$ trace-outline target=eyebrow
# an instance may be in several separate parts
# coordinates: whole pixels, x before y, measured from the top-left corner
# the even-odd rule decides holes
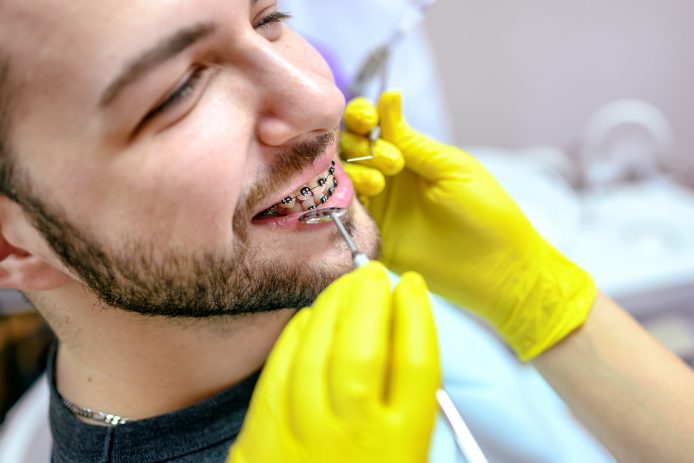
[[[146,51],[126,64],[120,74],[107,86],[100,99],[99,105],[102,109],[114,101],[123,90],[163,63],[176,56],[196,43],[212,34],[218,28],[214,22],[205,22],[181,29],[162,40],[152,48]]]

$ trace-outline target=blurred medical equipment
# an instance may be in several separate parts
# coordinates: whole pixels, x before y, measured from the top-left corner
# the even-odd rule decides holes
[[[388,80],[389,61],[393,50],[406,36],[412,33],[425,18],[428,10],[438,0],[423,0],[418,4],[412,6],[406,10],[394,32],[383,44],[376,47],[367,57],[365,61],[361,66],[353,82],[349,85],[348,90],[352,96],[366,96],[368,87],[373,80],[378,79],[378,89],[375,99],[387,90]],[[369,160],[374,158],[373,145],[380,136],[380,129],[376,128],[370,135],[369,156],[347,159],[346,162],[353,162]]]
[[[322,53],[329,63],[337,82],[348,100],[354,96],[347,89],[372,50],[386,42],[395,30],[405,11],[422,0],[352,0],[348,2],[341,0],[323,0],[319,2],[307,2],[303,0],[280,0],[279,5],[281,9],[291,12],[293,16],[288,25],[303,36]],[[439,140],[446,142],[453,142],[453,132],[440,77],[428,37],[423,27],[419,27],[403,38],[392,51],[389,61],[389,87],[401,89],[408,104],[406,111],[408,119],[413,126]],[[372,86],[368,88],[368,95],[376,95],[378,82],[372,82]],[[418,72],[410,72],[415,66]]]
[[[513,152],[492,147],[471,147],[470,151],[486,165],[520,205],[538,230],[553,244],[593,275],[599,287],[632,313],[663,343],[694,366],[694,193],[673,181],[661,167],[661,160],[673,147],[673,131],[667,119],[660,110],[644,102],[627,100],[611,103],[599,109],[587,124],[579,152],[579,165],[566,153],[555,147],[537,147]]]
[[[651,180],[661,176],[659,159],[671,152],[674,140],[673,130],[665,115],[654,106],[639,100],[623,100],[610,103],[599,109],[590,119],[584,132],[583,141],[579,154],[584,176],[583,184],[593,190],[602,190],[624,181]]]
[[[370,82],[379,77],[379,89],[376,97],[382,94],[387,89],[388,77],[388,66],[392,50],[425,19],[427,11],[437,0],[421,0],[418,5],[414,5],[407,9],[401,19],[396,29],[384,43],[374,49],[368,56],[357,73],[355,80],[350,84],[348,89],[353,96],[366,96],[366,91]]]
[[[437,400],[444,417],[452,430],[459,449],[469,463],[488,463],[484,455],[449,394],[441,387],[436,394]],[[349,218],[349,210],[345,208],[325,208],[307,212],[298,219],[308,225],[316,225],[332,221],[336,226],[351,252],[355,268],[361,267],[369,263],[369,258],[359,250],[342,222]]]

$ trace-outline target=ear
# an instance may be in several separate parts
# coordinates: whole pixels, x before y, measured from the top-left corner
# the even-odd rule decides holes
[[[54,263],[47,250],[48,246],[38,232],[27,220],[20,207],[6,197],[0,197],[0,288],[6,288],[29,292],[51,290],[63,285],[70,281],[70,277],[58,263]]]

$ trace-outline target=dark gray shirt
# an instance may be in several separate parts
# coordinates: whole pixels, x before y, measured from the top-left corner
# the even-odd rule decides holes
[[[200,463],[225,462],[229,447],[239,433],[258,375],[257,373],[235,386],[209,399],[190,407],[170,414],[111,427],[94,426],[78,420],[64,405],[55,384],[55,366],[56,350],[54,347],[48,361],[48,375],[50,386],[50,424],[54,442],[52,456],[53,463],[151,463],[155,462]]]

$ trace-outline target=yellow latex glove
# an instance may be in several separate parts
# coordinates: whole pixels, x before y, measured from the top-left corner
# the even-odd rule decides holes
[[[437,142],[412,129],[402,116],[400,92],[384,93],[377,108],[368,109],[361,98],[355,111],[352,102],[347,108],[345,123],[347,133],[342,136],[341,148],[346,158],[363,155],[364,135],[380,123],[384,142],[401,153],[405,161],[405,169],[386,183],[380,191],[370,197],[368,207],[382,234],[382,261],[396,272],[415,270],[423,275],[434,291],[471,310],[491,323],[522,360],[529,360],[554,345],[584,322],[596,296],[596,289],[591,277],[560,254],[537,233],[514,202],[478,161],[460,149]],[[352,177],[357,191],[367,195],[358,185],[363,177],[378,177],[379,160],[359,168],[371,172]]]
[[[355,164],[344,162],[343,166],[346,172],[351,178],[356,191],[362,203],[368,204],[369,198],[379,194],[384,190],[386,183],[385,176],[391,176],[400,173],[405,165],[405,161],[399,149],[386,141],[380,138],[372,142],[369,138],[370,133],[379,124],[379,117],[376,109],[368,99],[359,96],[350,102],[343,121],[348,130],[342,132],[340,138],[340,145],[342,153],[350,153],[345,159],[366,157],[370,155],[373,148],[374,159]]]
[[[255,390],[241,433],[231,449],[228,463],[324,463],[402,463],[426,461],[437,408],[435,393],[441,381],[436,333],[426,286],[421,276],[411,273],[404,275],[394,291],[384,268],[379,262],[370,264],[337,280],[322,293],[311,308],[300,311],[286,327],[268,359]]]

